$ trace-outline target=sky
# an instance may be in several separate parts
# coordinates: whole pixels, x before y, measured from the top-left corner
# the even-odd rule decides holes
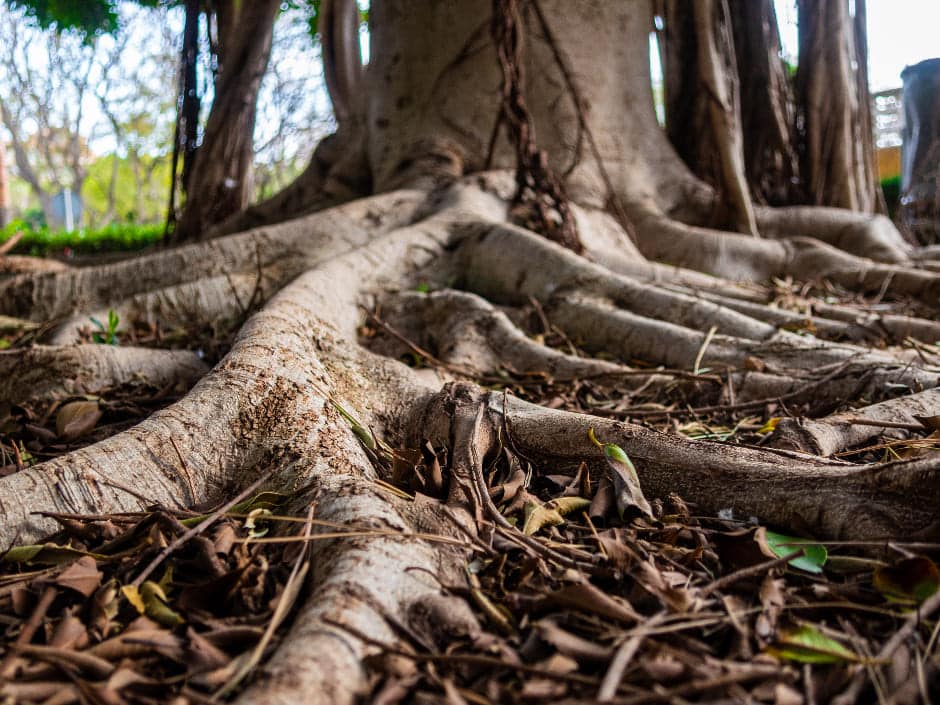
[[[876,92],[901,86],[900,74],[904,67],[929,58],[940,57],[940,0],[867,0],[870,90]],[[794,0],[775,0],[784,51],[789,55],[795,55],[797,44],[796,12]]]

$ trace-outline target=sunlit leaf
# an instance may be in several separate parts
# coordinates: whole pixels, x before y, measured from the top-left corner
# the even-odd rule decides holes
[[[763,434],[772,433],[776,428],[778,424],[782,417],[772,417],[756,432],[759,434]]]
[[[824,546],[807,540],[778,533],[764,529],[760,529],[755,533],[755,538],[762,547],[768,549],[770,555],[782,558],[800,549],[804,550],[803,554],[788,561],[788,565],[798,569],[817,574],[822,573],[823,567],[828,559],[828,553]]]
[[[815,664],[826,664],[859,661],[859,657],[841,643],[826,635],[810,624],[804,624],[793,627],[781,629],[773,646],[768,648],[768,652],[778,658],[804,663]]]
[[[145,581],[139,589],[132,585],[126,585],[121,588],[123,594],[139,613],[145,615],[162,625],[168,627],[174,627],[186,622],[180,615],[168,606],[166,594],[160,585],[152,581]]]

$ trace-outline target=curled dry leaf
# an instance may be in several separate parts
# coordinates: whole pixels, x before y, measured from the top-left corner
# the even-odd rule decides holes
[[[56,432],[60,439],[68,441],[76,439],[92,431],[103,414],[97,401],[82,400],[70,402],[62,406],[58,411],[56,417]]]
[[[564,523],[564,517],[572,512],[584,509],[590,506],[590,501],[580,497],[561,497],[549,501],[540,506],[534,506],[528,511],[522,532],[530,536],[546,525],[556,526]]]

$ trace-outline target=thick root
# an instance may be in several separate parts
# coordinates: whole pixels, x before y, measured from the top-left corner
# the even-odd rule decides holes
[[[189,351],[161,350],[103,345],[60,346],[35,346],[30,348],[0,352],[0,400],[20,404],[29,401],[46,401],[125,388],[143,388],[158,390],[170,387],[187,389],[208,372],[208,366],[194,353]]]
[[[912,430],[929,430],[918,421],[918,417],[927,418],[940,416],[940,390],[932,389],[926,391],[818,419],[782,419],[778,424],[770,442],[775,447],[795,450],[822,456],[830,456],[846,449],[858,447],[880,436],[903,438]]]

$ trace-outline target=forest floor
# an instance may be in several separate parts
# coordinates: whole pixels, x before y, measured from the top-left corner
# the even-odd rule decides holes
[[[394,622],[402,647],[376,647],[367,702],[383,703],[661,702],[854,703],[927,703],[935,701],[940,652],[938,544],[906,542],[818,542],[775,532],[799,527],[766,527],[729,511],[703,516],[679,495],[652,500],[648,512],[617,506],[611,476],[593,477],[584,463],[575,474],[534,474],[505,427],[499,455],[488,459],[479,536],[467,536],[467,585],[441,585],[442,591],[466,597],[484,628],[451,635]],[[7,647],[0,668],[5,703],[211,703],[237,694],[276,646],[304,594],[311,563],[310,542],[345,536],[389,536],[373,527],[319,522],[314,506],[306,515],[283,515],[291,497],[259,490],[257,482],[224,505],[182,511],[156,507],[134,514],[54,516],[62,530],[39,545],[6,547],[0,558],[0,619]],[[785,400],[695,408],[684,402],[682,389],[650,392],[622,387],[615,376],[564,382],[507,371],[488,388],[553,408],[633,421],[669,433],[721,443],[761,446],[781,415],[812,415],[845,409],[788,408]],[[75,398],[44,406],[0,408],[0,474],[5,475],[113,434],[177,399],[183,390]],[[420,504],[445,501],[449,469],[447,450],[429,445],[373,452],[382,490]],[[936,452],[940,442],[939,419],[923,419],[923,426],[843,453],[844,461],[858,463]],[[214,364],[231,341],[195,331],[162,331],[125,321],[112,342],[190,347]],[[360,329],[363,342],[399,349],[401,360],[415,366],[434,366],[435,356],[392,329],[373,310]],[[908,304],[848,298],[834,289],[803,290],[780,281],[767,295],[784,308],[818,295],[869,311],[912,313]],[[534,305],[512,313],[533,338],[574,355],[581,350]],[[726,385],[720,373],[700,368],[679,376],[698,385]],[[36,330],[0,331],[7,347],[28,345]],[[88,322],[88,342],[101,340],[107,326]],[[910,341],[909,346],[936,357],[936,346]],[[618,456],[597,439],[615,469]],[[429,541],[456,542],[452,537],[419,536]]]

